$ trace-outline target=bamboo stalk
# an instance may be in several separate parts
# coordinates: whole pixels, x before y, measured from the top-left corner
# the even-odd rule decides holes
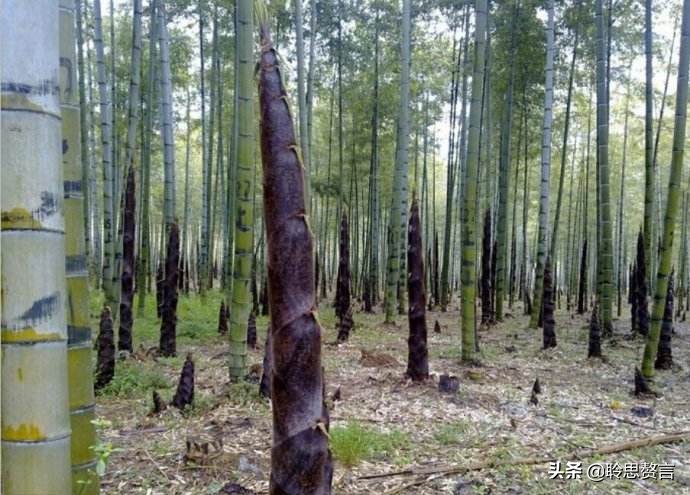
[[[0,3],[0,45],[2,49],[2,80],[0,86],[1,141],[0,172],[2,222],[1,226],[2,354],[2,467],[0,492],[7,495],[24,495],[30,493],[70,493],[72,489],[70,463],[70,429],[66,313],[67,303],[63,197],[65,192],[61,164],[61,120],[59,74],[68,74],[70,97],[77,99],[77,88],[74,67],[68,67],[66,59],[60,71],[60,28],[58,3],[53,0],[37,0],[33,2],[7,1]],[[72,130],[70,160],[79,158],[79,110],[74,99],[70,99],[73,112],[67,128]],[[78,223],[82,224],[81,203],[69,205]],[[67,22],[68,14],[63,12],[63,22]]]
[[[89,304],[88,270],[85,243],[83,214],[84,192],[84,162],[81,157],[82,145],[80,122],[79,88],[75,87],[76,75],[74,0],[60,0],[60,58],[70,62],[63,65],[69,70],[63,72],[66,76],[61,82],[61,106],[63,150],[63,169],[65,224],[65,245],[68,310],[67,317],[68,343],[68,375],[70,420],[72,433],[71,452],[72,474],[72,486],[75,493],[81,490],[84,495],[98,494],[99,490],[99,479],[95,471],[95,452],[90,448],[96,444],[96,432],[92,421],[95,417],[95,403],[92,372],[92,351]]]

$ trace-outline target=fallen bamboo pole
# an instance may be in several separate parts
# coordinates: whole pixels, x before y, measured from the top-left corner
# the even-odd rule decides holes
[[[595,449],[585,449],[561,456],[552,455],[545,457],[529,457],[503,461],[492,460],[479,462],[463,466],[454,466],[423,468],[410,468],[398,471],[360,476],[358,479],[363,480],[376,479],[395,476],[427,476],[439,474],[445,475],[458,474],[492,468],[519,465],[533,465],[556,461],[558,457],[565,458],[574,458],[581,459],[599,455],[611,454],[646,447],[677,442],[690,439],[690,431],[678,431],[670,434],[646,437],[640,439],[613,444]]]

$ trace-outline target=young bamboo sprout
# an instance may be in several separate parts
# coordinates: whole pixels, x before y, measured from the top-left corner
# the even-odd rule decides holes
[[[172,400],[171,404],[181,410],[193,404],[194,396],[194,364],[191,353],[187,355],[187,356],[182,369],[176,392]]]
[[[639,368],[635,367],[634,383],[635,387],[634,391],[634,395],[639,397],[640,396],[644,397],[647,396],[656,396],[656,394],[651,388],[647,380],[642,373]]]
[[[152,409],[149,414],[150,416],[159,414],[167,408],[165,401],[161,398],[160,394],[155,390],[153,390],[152,395],[152,402],[153,404]]]
[[[262,368],[262,374],[259,386],[259,394],[263,397],[270,399],[271,397],[271,365],[272,359],[271,355],[272,351],[271,338],[271,329],[270,326],[267,330]]]
[[[268,251],[268,274],[272,353],[271,393],[273,405],[273,445],[271,453],[271,474],[269,491],[273,495],[285,494],[330,495],[333,469],[328,443],[329,420],[323,397],[324,381],[321,365],[321,329],[316,317],[312,235],[305,212],[305,194],[304,172],[296,142],[292,120],[278,65],[278,60],[266,25],[261,26],[261,54],[259,84],[261,123],[261,146],[264,175],[264,206]]]
[[[218,327],[218,333],[221,335],[227,335],[228,331],[228,323],[227,306],[224,301],[221,301],[219,310]]]
[[[646,255],[643,235],[641,231],[638,236],[635,278],[635,293],[633,296],[635,299],[635,325],[634,330],[644,337],[648,334],[650,317],[648,303],[648,289],[646,267]]]
[[[252,311],[249,316],[248,320],[247,329],[247,346],[252,349],[256,349],[257,342],[256,323],[256,317],[254,312]]]
[[[673,330],[674,288],[674,278],[672,273],[669,279],[666,302],[659,343],[655,365],[655,369],[671,369],[673,363],[671,343]]]
[[[424,284],[424,270],[423,251],[418,203],[414,198],[411,209],[408,232],[408,248],[407,257],[408,275],[407,279],[408,287],[408,301],[409,305],[408,312],[409,327],[408,350],[408,362],[406,375],[414,381],[421,381],[427,379],[429,375],[427,340],[426,309],[426,296]]]
[[[120,322],[118,337],[118,349],[133,352],[132,339],[134,284],[134,270],[135,256],[134,252],[135,234],[135,213],[136,209],[134,168],[130,166],[127,175],[124,197],[123,220],[123,259],[121,281]]]
[[[340,343],[347,341],[353,324],[352,316],[350,287],[351,285],[351,277],[349,257],[349,229],[347,215],[344,209],[341,220],[340,237],[340,256],[337,277],[337,286],[335,306],[335,310],[338,321],[338,332],[337,341]]]
[[[557,346],[557,342],[555,330],[554,307],[554,301],[553,280],[551,262],[550,256],[548,256],[544,267],[543,282],[543,349],[553,348]]]
[[[156,300],[157,318],[161,318],[162,312],[163,303],[164,283],[165,276],[164,275],[164,265],[162,259],[158,264],[156,272],[156,278],[155,282],[156,288]]]
[[[493,308],[491,300],[492,292],[492,287],[491,282],[492,278],[492,262],[491,235],[492,229],[491,214],[491,210],[487,209],[485,213],[484,222],[484,226],[482,242],[481,273],[480,292],[482,311],[481,320],[482,324],[491,324],[494,320]]]
[[[636,333],[638,328],[637,319],[638,310],[637,305],[637,288],[636,284],[637,268],[635,261],[630,266],[628,278],[629,279],[628,296],[628,302],[631,306],[630,310],[631,318],[631,330],[633,335]]]
[[[97,354],[97,366],[96,377],[94,386],[97,390],[103,388],[112,380],[115,370],[115,349],[113,329],[113,322],[110,307],[104,306],[101,313],[99,334],[97,342],[98,349]]]
[[[599,317],[598,306],[595,305],[591,315],[589,330],[589,340],[588,357],[593,358],[595,357],[600,358],[602,357],[601,348],[601,325]]]
[[[159,349],[163,356],[176,356],[176,331],[178,295],[177,290],[177,283],[179,264],[179,230],[176,223],[172,223],[169,228],[169,234],[167,246],[167,254],[165,264],[165,273],[163,283],[163,287],[161,315],[161,325]]]

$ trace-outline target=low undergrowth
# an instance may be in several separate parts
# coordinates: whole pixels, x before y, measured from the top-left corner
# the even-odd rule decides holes
[[[370,427],[364,426],[356,422],[348,422],[343,425],[335,426],[330,430],[330,447],[336,460],[349,467],[355,466],[362,461],[381,457],[394,458],[402,451],[406,450],[410,444],[409,434],[396,429],[386,432],[382,432]]]
[[[115,375],[110,383],[99,392],[101,395],[119,397],[129,397],[144,394],[153,389],[167,389],[172,387],[172,385],[166,376],[159,371],[143,367],[138,363],[130,361],[119,361],[116,366]]]

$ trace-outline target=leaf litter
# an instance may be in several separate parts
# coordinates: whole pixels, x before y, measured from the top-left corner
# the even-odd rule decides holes
[[[333,494],[413,494],[690,493],[690,442],[664,444],[582,459],[585,469],[590,462],[673,464],[675,480],[607,480],[597,483],[587,480],[551,480],[548,475],[548,463],[509,465],[523,458],[554,458],[566,463],[574,452],[690,429],[690,332],[685,323],[677,322],[673,339],[674,369],[658,372],[653,383],[661,397],[641,399],[632,395],[634,368],[641,356],[644,341],[629,339],[629,319],[616,320],[613,340],[603,341],[604,360],[587,359],[587,315],[569,315],[561,310],[556,313],[557,348],[542,351],[541,330],[527,329],[528,320],[516,305],[514,317],[479,331],[480,361],[469,366],[460,362],[459,312],[427,312],[427,325],[438,321],[444,332],[428,333],[430,380],[417,385],[404,378],[407,344],[406,318],[400,315],[396,325],[383,325],[383,315],[356,313],[350,341],[336,346],[325,345],[323,353],[328,398],[339,389],[340,400],[330,401],[332,430],[354,424],[376,434],[399,436],[393,446],[364,457],[350,467],[336,461]],[[195,405],[181,412],[170,408],[150,417],[152,390],[137,390],[127,395],[102,395],[97,398],[97,414],[112,421],[101,433],[101,442],[112,442],[117,450],[111,455],[102,485],[102,493],[194,495],[232,493],[268,493],[271,443],[271,403],[258,395],[258,384],[228,384],[226,365],[217,355],[228,344],[212,324],[199,339],[180,345],[179,353],[194,353],[196,369]],[[130,364],[163,373],[171,388],[158,391],[168,403],[181,368],[181,359],[155,360],[155,356],[146,356]],[[440,473],[367,478],[410,469],[420,472],[487,462],[492,467],[446,475]],[[319,316],[325,332],[322,342],[334,342],[337,332],[332,309],[326,308]],[[452,394],[438,392],[438,382],[442,373],[459,377],[459,390]],[[248,350],[249,366],[261,366],[263,347]],[[257,318],[258,342],[265,342],[266,317]],[[541,393],[533,394],[536,379]],[[182,312],[179,319],[195,317]]]

